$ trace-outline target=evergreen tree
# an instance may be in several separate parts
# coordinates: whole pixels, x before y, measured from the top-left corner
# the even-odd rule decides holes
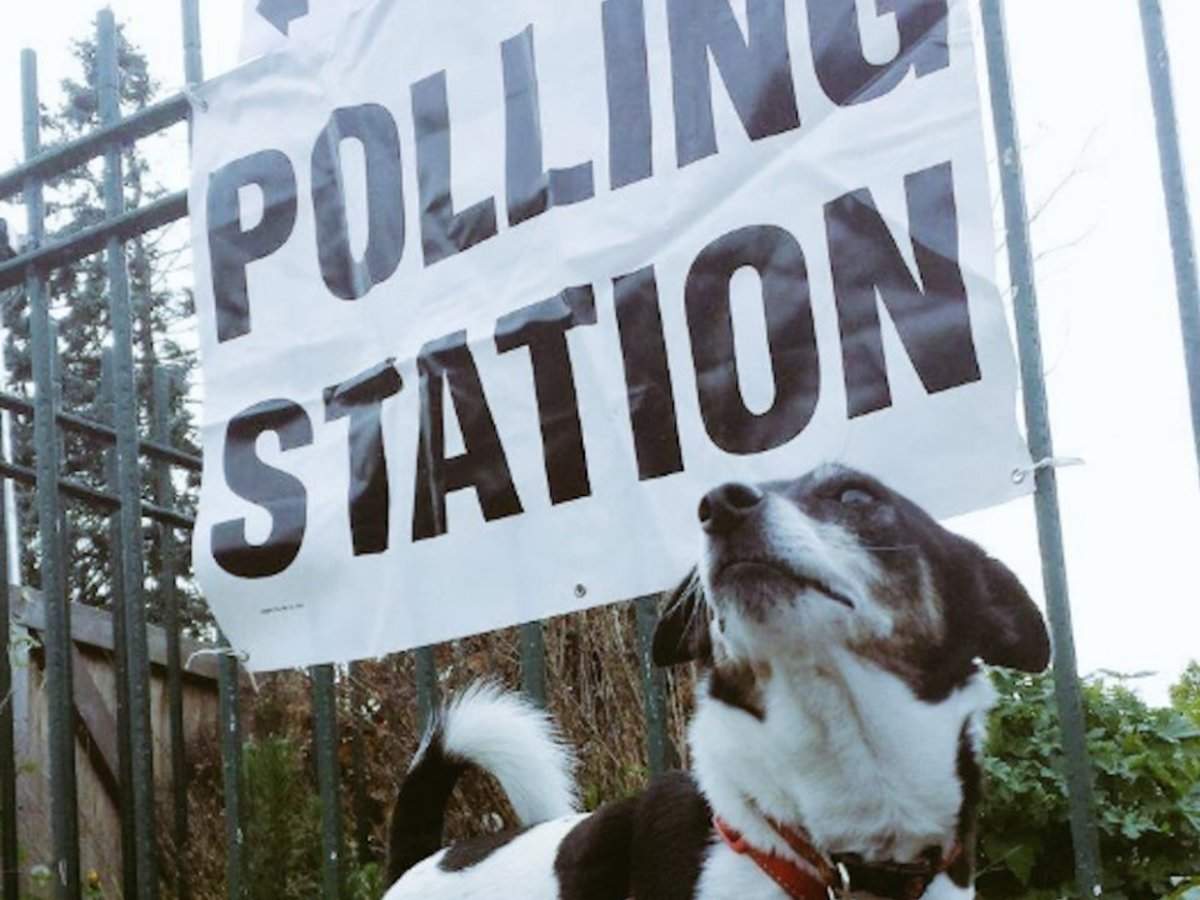
[[[142,435],[150,435],[154,368],[169,365],[179,381],[168,414],[170,440],[176,445],[197,453],[185,386],[194,366],[194,352],[174,336],[191,332],[192,294],[172,281],[172,268],[181,252],[163,247],[164,236],[178,233],[164,229],[126,242],[133,317],[139,424]],[[105,255],[100,253],[51,272],[47,288],[58,336],[57,372],[64,411],[110,420],[112,411],[100,396],[104,347],[111,341]],[[107,513],[69,500],[66,554],[69,598],[76,602],[104,606],[112,597],[113,550]],[[49,147],[75,140],[99,127],[97,46],[93,36],[71,44],[79,75],[62,81],[62,103],[53,111],[43,108],[41,118],[43,145]],[[100,223],[105,218],[103,159],[98,159],[46,184],[47,241]],[[33,397],[28,305],[22,291],[11,291],[3,307],[3,322],[9,333],[3,350],[9,391]],[[153,103],[159,91],[144,54],[127,39],[122,25],[117,27],[121,108],[126,116]],[[68,432],[63,439],[62,474],[97,487],[107,487],[103,447],[94,440]],[[123,182],[127,209],[137,208],[165,193],[153,179],[142,143],[123,152]],[[19,508],[23,579],[36,586],[40,581],[36,514],[32,490],[21,490]],[[147,593],[152,621],[161,615],[157,574],[160,570],[159,543],[155,539],[147,545]],[[14,423],[14,454],[16,463],[33,467],[32,422]],[[192,509],[195,478],[177,479],[177,508]],[[194,591],[186,582],[185,622],[193,622],[201,617]],[[149,500],[154,471],[143,459],[144,496]]]

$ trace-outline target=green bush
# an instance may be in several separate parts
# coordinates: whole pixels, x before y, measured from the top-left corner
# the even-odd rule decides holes
[[[305,773],[299,748],[287,737],[267,737],[247,744],[244,750],[244,826],[247,897],[285,900],[309,900],[320,895],[320,810],[318,801]]]
[[[248,744],[244,750],[244,829],[246,861],[246,897],[276,900],[310,900],[321,895],[321,809],[299,745],[288,737],[268,737]],[[357,867],[343,865],[341,896],[350,900],[377,900],[383,893],[383,873],[378,865],[369,864]],[[349,859],[348,853],[343,850],[342,860]]]
[[[1173,709],[1150,709],[1118,679],[1097,679],[1083,686],[1088,745],[1094,767],[1097,819],[1104,870],[1104,897],[1113,900],[1149,900],[1184,890],[1189,878],[1200,874],[1200,726]],[[1001,698],[991,717],[985,765],[987,781],[981,819],[979,895],[990,899],[1050,900],[1076,896],[1063,756],[1050,677],[996,672],[993,677]]]

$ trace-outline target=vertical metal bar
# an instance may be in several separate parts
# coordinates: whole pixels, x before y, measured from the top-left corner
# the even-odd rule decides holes
[[[108,521],[111,572],[115,689],[119,769],[120,815],[123,895],[132,898],[137,894],[137,867],[134,796],[129,699],[128,659],[126,635],[126,597],[124,581],[122,542],[119,515],[115,514]],[[95,413],[97,421],[111,424],[114,401],[112,349],[105,347],[102,352],[100,384]],[[117,464],[115,447],[104,450],[105,486],[115,491],[117,483]]]
[[[340,865],[342,845],[342,826],[338,782],[340,778],[337,751],[336,688],[334,667],[330,665],[315,666],[309,671],[312,679],[317,770],[322,824],[322,900],[338,900],[340,893]]]
[[[42,589],[46,606],[45,656],[50,748],[51,824],[58,897],[76,900],[80,895],[80,874],[70,628],[70,611],[65,597],[59,528],[60,507],[58,457],[50,340],[50,317],[43,273],[30,269],[25,279],[29,305],[35,399],[34,434],[37,478],[37,500]],[[26,160],[36,156],[40,148],[40,108],[38,96],[36,54],[26,49],[22,55],[24,139]],[[39,247],[45,239],[44,206],[41,181],[31,178],[24,190],[31,244]]]
[[[439,693],[437,679],[436,664],[432,647],[425,647],[414,650],[415,672],[420,727],[422,731],[429,725],[439,700]]]
[[[520,626],[519,635],[522,689],[528,697],[540,706],[545,707],[547,698],[546,685],[545,651],[543,627],[541,622],[532,622]]]
[[[10,650],[11,619],[10,614],[10,586],[12,582],[7,552],[0,552],[0,896],[5,900],[18,900],[19,855],[17,828],[14,702]],[[8,522],[6,504],[0,501],[0,551],[7,547]],[[0,478],[0,496],[7,485],[7,479]]]
[[[1041,346],[1033,256],[1029,234],[1018,127],[1016,118],[1004,20],[1000,0],[983,0],[984,29],[992,104],[999,153],[1010,271],[1013,291],[1026,421],[1030,450],[1035,461],[1054,456]],[[1053,644],[1055,696],[1063,737],[1077,884],[1083,896],[1099,896],[1102,872],[1092,790],[1092,770],[1088,751],[1073,636],[1055,469],[1049,466],[1037,470],[1035,504],[1044,583]]]
[[[16,699],[12,674],[11,619],[10,596],[11,585],[21,577],[19,552],[13,552],[17,545],[10,537],[10,528],[14,537],[20,533],[20,524],[16,519],[16,506],[12,482],[0,477],[0,899],[5,900],[18,900],[20,851],[17,821],[15,722]],[[11,461],[11,421],[6,410],[0,423],[0,457],[6,462]],[[7,386],[2,359],[0,359],[0,385]],[[0,218],[0,225],[6,233],[6,223]],[[0,303],[8,300],[0,291]],[[0,342],[4,337],[4,329],[0,326]]]
[[[182,24],[184,51],[185,80],[188,85],[199,84],[204,80],[202,46],[198,0],[181,0]]]
[[[53,388],[53,404],[56,411],[64,410],[64,392],[65,380],[59,340],[59,329],[56,321],[51,319],[49,324],[51,373]],[[62,501],[59,510],[59,531],[60,551],[63,569],[63,582],[64,592],[69,605],[73,581],[73,557],[70,551],[70,532],[69,503]],[[56,424],[55,432],[60,472],[65,475],[64,469],[68,466],[67,458],[66,431]]]
[[[1155,115],[1162,179],[1171,238],[1193,432],[1197,458],[1200,463],[1200,285],[1187,187],[1178,132],[1170,60],[1160,0],[1139,0],[1146,56]]]
[[[654,665],[652,657],[653,637],[658,618],[658,595],[651,595],[635,600],[636,619],[639,645],[639,655],[642,672],[649,770],[652,777],[678,766],[678,760],[667,732],[667,711],[665,677],[663,671]]]
[[[360,663],[351,663],[348,670],[350,711],[349,722],[351,745],[352,785],[352,805],[354,821],[356,851],[356,862],[362,867],[375,861],[371,840],[371,820],[369,799],[367,788],[366,754],[364,743],[364,725],[367,702]]]
[[[233,655],[222,655],[219,661],[218,677],[221,733],[221,744],[226,836],[226,895],[229,900],[245,900],[245,870],[244,833],[242,827],[242,750],[239,701],[239,666]],[[188,86],[203,82],[203,63],[198,0],[181,0],[184,47],[185,79]],[[219,634],[218,645],[227,651],[231,649],[225,635]],[[191,140],[192,125],[189,121],[189,144]]]
[[[242,750],[239,705],[239,686],[238,663],[233,655],[222,655],[219,659],[219,698],[226,837],[226,884],[228,900],[245,900],[245,874],[244,834],[241,823],[242,795]],[[222,633],[219,637],[219,645],[228,651],[230,645]]]
[[[169,712],[174,855],[175,863],[174,881],[176,900],[189,900],[190,891],[185,852],[188,841],[187,791],[187,767],[183,715],[183,699],[179,596],[177,582],[177,552],[173,527],[161,522],[158,527],[159,553],[161,570],[160,577],[167,643],[167,687]],[[171,444],[169,418],[174,392],[174,379],[170,373],[159,367],[153,372],[153,432],[155,440],[164,445]],[[163,508],[172,509],[175,499],[170,466],[160,461],[156,463],[155,502]]]
[[[141,490],[129,283],[124,247],[115,236],[107,244],[110,319],[113,335],[116,449],[125,586],[131,738],[134,781],[135,822],[139,900],[157,900],[159,893],[153,763],[153,741],[150,717],[150,680],[143,591],[144,557],[140,503]],[[115,20],[110,8],[98,13],[98,94],[101,122],[108,127],[120,120],[120,78]],[[112,219],[124,213],[122,145],[115,141],[105,152],[105,213]]]

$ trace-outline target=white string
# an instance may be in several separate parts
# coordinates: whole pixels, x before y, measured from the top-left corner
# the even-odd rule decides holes
[[[233,658],[245,664],[249,662],[250,657],[248,653],[230,648],[207,648],[194,651],[188,658],[184,665],[184,670],[190,670],[192,663],[197,657],[208,656]],[[247,668],[246,673],[256,695],[260,692],[253,672]]]
[[[1018,467],[1012,471],[1012,481],[1016,484],[1022,484],[1029,476],[1034,475],[1040,470],[1049,468],[1053,469],[1081,466],[1087,464],[1084,459],[1077,457],[1048,457],[1040,460],[1027,467]]]
[[[209,111],[209,103],[197,93],[191,85],[186,85],[180,90],[193,106],[203,112]]]

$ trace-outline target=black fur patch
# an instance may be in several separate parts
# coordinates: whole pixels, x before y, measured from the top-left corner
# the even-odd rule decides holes
[[[394,883],[413,866],[437,852],[441,847],[447,803],[458,779],[467,768],[466,764],[444,753],[440,730],[431,741],[423,757],[407,775],[398,794],[391,823],[387,875],[389,885]]]
[[[758,675],[750,664],[725,664],[714,667],[709,682],[709,694],[714,699],[741,710],[761,721],[765,721],[766,714]]]
[[[438,864],[438,868],[447,872],[458,872],[472,867],[482,862],[495,852],[526,832],[528,828],[512,828],[492,834],[461,841],[450,846]]]
[[[634,798],[605,805],[571,830],[559,846],[554,866],[559,883],[560,900],[625,900],[630,894],[630,876],[635,813],[639,799]]]
[[[957,839],[962,852],[959,857],[948,870],[947,874],[956,885],[965,889],[973,883],[975,863],[975,850],[978,810],[982,797],[982,775],[967,721],[960,732],[957,760],[957,773],[961,784],[963,799],[958,818],[957,829]]]
[[[653,638],[652,659],[657,666],[671,666],[694,660],[704,663],[712,661],[712,646],[709,634],[709,614],[698,572],[694,567],[689,574],[668,596]]]
[[[632,871],[632,896],[657,900],[692,900],[698,883],[706,851],[713,839],[710,809],[691,776],[680,771],[657,778],[640,798],[634,822]]]
[[[710,809],[690,774],[675,771],[654,780],[641,796],[607,805],[575,827],[563,840],[554,863],[562,900],[625,900],[631,896],[653,900],[693,900],[707,849],[713,839]]]

